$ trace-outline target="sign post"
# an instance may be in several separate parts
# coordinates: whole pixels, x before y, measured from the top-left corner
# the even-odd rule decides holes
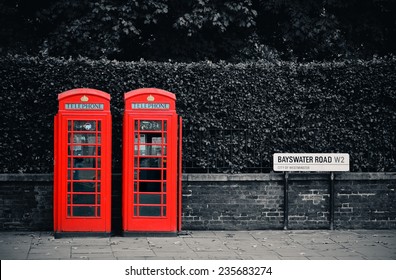
[[[334,179],[335,177],[334,172],[345,171],[349,171],[350,166],[349,159],[349,154],[345,153],[273,153],[273,171],[281,171],[285,173],[284,205],[284,229],[288,230],[288,196],[289,172],[297,171],[298,172],[330,172],[329,211],[330,229],[334,230],[334,211],[335,207],[334,192]]]

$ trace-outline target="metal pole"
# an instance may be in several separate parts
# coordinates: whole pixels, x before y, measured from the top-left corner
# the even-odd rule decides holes
[[[330,220],[330,230],[334,230],[334,212],[335,208],[334,189],[334,172],[331,172],[330,175],[330,204],[329,208]]]
[[[288,220],[289,222],[288,214],[289,210],[288,199],[288,194],[289,190],[288,183],[288,176],[289,176],[288,172],[284,172],[284,230],[288,230]]]

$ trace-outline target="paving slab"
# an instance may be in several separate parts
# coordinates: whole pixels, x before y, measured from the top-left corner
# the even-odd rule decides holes
[[[280,230],[264,230],[262,231],[190,231],[175,237],[123,237],[119,236],[103,237],[71,237],[55,239],[52,232],[0,232],[0,258],[4,260],[46,260],[69,259],[83,260],[100,259],[110,260],[119,259],[141,260],[158,259],[171,260],[175,259],[182,260],[207,259],[242,260],[276,260],[280,259],[291,260],[382,260],[396,260],[396,230],[327,230],[288,231]]]

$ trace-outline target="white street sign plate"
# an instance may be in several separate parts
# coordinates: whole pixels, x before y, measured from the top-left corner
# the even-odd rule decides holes
[[[329,172],[336,171],[349,171],[349,154],[345,153],[275,153],[273,156],[273,171],[285,171],[289,172],[296,171],[325,171]]]

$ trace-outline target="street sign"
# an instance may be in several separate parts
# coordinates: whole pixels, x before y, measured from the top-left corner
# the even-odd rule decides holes
[[[349,171],[349,154],[345,153],[274,153],[273,156],[273,171],[283,171],[287,172],[300,171],[324,171],[328,172],[339,171]]]

